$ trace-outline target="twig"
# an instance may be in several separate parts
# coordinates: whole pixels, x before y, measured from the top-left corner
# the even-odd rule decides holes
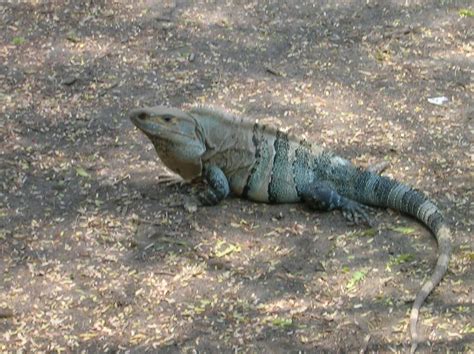
[[[268,65],[267,65],[264,67],[267,72],[276,76],[283,76],[283,73],[280,71],[279,71]]]
[[[113,183],[114,186],[120,183],[125,180],[130,178],[130,175],[128,174],[123,177],[119,179]]]

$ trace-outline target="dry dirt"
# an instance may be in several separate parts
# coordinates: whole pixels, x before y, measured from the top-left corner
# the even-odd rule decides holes
[[[411,302],[436,261],[436,244],[429,232],[413,220],[392,211],[376,210],[370,213],[377,226],[373,229],[348,225],[339,213],[314,213],[299,205],[262,205],[230,197],[219,206],[194,210],[188,206],[196,187],[158,185],[158,176],[166,172],[146,138],[135,129],[125,115],[136,106],[163,104],[184,107],[202,103],[221,107],[252,119],[268,120],[333,150],[361,165],[384,160],[390,163],[386,174],[416,186],[437,201],[453,228],[454,250],[448,273],[422,309],[420,327],[425,342],[420,351],[474,351],[473,286],[473,69],[474,10],[470,1],[369,1],[92,1],[0,2],[0,351],[175,352],[291,352],[405,351],[409,346],[407,323]],[[446,96],[449,100],[440,106],[428,102],[428,98]]]

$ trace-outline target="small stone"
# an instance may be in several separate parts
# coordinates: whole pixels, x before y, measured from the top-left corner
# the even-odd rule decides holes
[[[197,211],[197,206],[196,202],[192,201],[186,201],[183,206],[186,211],[190,213],[193,213]]]
[[[12,310],[8,308],[4,308],[0,307],[0,319],[4,319],[13,317],[14,315],[13,310]]]
[[[66,78],[62,80],[61,84],[68,86],[70,86],[76,82],[77,81],[77,77],[73,76],[69,76],[71,77],[66,77]]]

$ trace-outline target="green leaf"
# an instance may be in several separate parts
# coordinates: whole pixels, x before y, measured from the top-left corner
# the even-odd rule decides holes
[[[407,253],[408,254],[401,254],[397,256],[393,257],[390,257],[390,259],[386,266],[386,270],[389,271],[391,271],[391,267],[395,265],[398,265],[412,261],[415,257],[411,254]]]
[[[214,252],[216,258],[220,258],[230,254],[234,252],[239,252],[241,251],[241,247],[237,245],[231,244],[233,243],[228,243],[224,241],[218,241],[216,244]]]
[[[236,311],[234,311],[233,314],[233,316],[237,321],[242,322],[245,320],[245,316]]]
[[[90,178],[90,176],[86,171],[85,169],[81,167],[77,167],[76,170],[77,175],[82,176],[80,177]]]
[[[80,40],[76,33],[73,31],[69,31],[66,35],[66,39],[74,43],[76,43],[80,42]]]
[[[187,242],[183,240],[175,239],[168,237],[160,237],[156,239],[158,240],[157,241],[161,243],[175,244],[175,245],[187,247],[191,247],[190,243]]]
[[[400,264],[408,262],[413,260],[414,258],[415,257],[411,254],[401,254],[396,257],[392,257],[394,264]]]
[[[284,328],[289,327],[293,325],[293,323],[292,319],[278,318],[272,320],[272,324],[275,326]]]
[[[201,299],[200,303],[202,307],[204,307],[211,304],[212,302],[211,300],[207,299]]]
[[[368,229],[360,231],[355,233],[354,236],[361,237],[373,237],[377,234],[377,230],[373,228],[368,228]]]
[[[362,281],[365,277],[367,273],[367,271],[357,271],[353,273],[352,278],[351,278],[346,286],[346,288],[350,290],[354,289],[356,285]]]
[[[415,229],[411,227],[405,227],[402,226],[398,227],[391,227],[390,229],[396,232],[407,235],[412,233],[415,232]]]
[[[27,162],[23,160],[22,159],[19,163],[20,165],[23,170],[27,170],[29,169],[29,165],[28,162]]]

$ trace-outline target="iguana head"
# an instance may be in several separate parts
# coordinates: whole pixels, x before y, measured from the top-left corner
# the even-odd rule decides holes
[[[204,153],[206,149],[198,122],[189,114],[178,109],[161,106],[156,106],[137,109],[131,111],[129,116],[134,125],[149,137],[153,144],[160,158],[167,167],[179,174],[185,179],[190,180],[200,176],[202,169],[201,157]]]

